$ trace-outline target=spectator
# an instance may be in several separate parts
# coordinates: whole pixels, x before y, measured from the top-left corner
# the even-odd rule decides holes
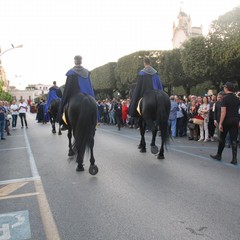
[[[192,100],[191,103],[191,107],[189,108],[188,115],[188,120],[189,118],[188,122],[191,123],[187,126],[189,126],[189,138],[187,139],[192,140],[193,140],[197,141],[198,139],[198,133],[197,124],[196,126],[193,122],[193,118],[197,115],[198,115],[198,112],[196,104],[196,100]]]
[[[234,85],[230,82],[226,82],[224,86],[224,91],[226,95],[223,99],[222,101],[221,108],[221,113],[219,125],[220,135],[220,140],[218,146],[218,150],[216,155],[209,155],[214,159],[220,161],[222,156],[222,153],[224,149],[225,145],[225,139],[228,132],[229,132],[231,140],[232,146],[232,159],[231,164],[236,165],[237,165],[237,143],[238,129],[240,125],[239,122],[239,111],[240,103],[238,98],[233,93]]]
[[[6,111],[3,105],[3,101],[0,101],[0,128],[1,140],[6,140],[6,138],[4,136],[5,125],[6,119]]]
[[[102,120],[104,124],[104,125],[109,123],[108,116],[109,116],[108,111],[109,110],[108,107],[109,109],[108,100],[103,100],[103,104],[102,102],[103,107],[102,116]]]
[[[19,108],[19,116],[21,120],[21,128],[23,128],[24,127],[24,123],[26,128],[28,128],[27,119],[26,121],[26,117],[27,107],[28,109],[26,102],[23,101],[23,99],[20,99]]]
[[[177,128],[177,111],[179,110],[177,102],[176,103],[175,98],[174,96],[170,96],[171,107],[169,117],[168,123],[170,131],[171,131],[171,136],[175,138],[177,136],[176,132]]]
[[[219,92],[217,96],[217,102],[215,103],[214,114],[214,124],[217,130],[218,141],[220,139],[220,135],[219,126],[218,128],[220,119],[221,111],[221,102],[223,98],[224,94],[224,92]]]
[[[8,102],[6,101],[4,101],[5,115],[5,130],[7,133],[7,135],[11,135],[10,132],[10,122],[12,119],[11,110]]]
[[[202,141],[206,142],[209,141],[208,135],[208,128],[209,114],[209,110],[210,108],[208,102],[208,98],[209,97],[205,96],[203,98],[203,103],[199,106],[198,113],[204,120],[202,125],[200,125],[200,139],[197,141]]]
[[[127,121],[128,107],[126,101],[122,101],[122,123],[125,128],[127,125]]]
[[[109,124],[112,125],[116,125],[115,114],[115,108],[116,100],[114,97],[113,99],[110,103],[109,110]]]
[[[117,124],[117,125],[119,132],[121,127],[122,121],[122,106],[120,100],[115,106],[115,112]]]
[[[19,106],[17,105],[15,100],[13,100],[11,105],[10,107],[12,115],[12,129],[16,129],[17,123],[18,112]]]
[[[214,115],[216,100],[217,99],[216,95],[212,95],[211,98],[211,100],[209,104],[210,107],[209,112],[209,120],[208,124],[209,138],[213,143],[214,139],[215,128],[214,121]]]
[[[38,106],[38,112],[37,110],[38,114],[37,115],[38,123],[44,123],[45,111],[45,105],[46,107],[45,101],[43,98],[41,101],[40,99],[40,104]]]
[[[178,103],[178,108],[179,108],[177,112],[177,130],[176,132],[177,136],[181,137],[186,136],[186,132],[184,132],[184,127],[186,123],[187,120],[185,116],[187,113],[187,108],[185,104],[184,104],[181,96],[177,97],[176,99]]]

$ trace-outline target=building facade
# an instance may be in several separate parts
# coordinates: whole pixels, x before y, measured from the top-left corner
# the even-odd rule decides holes
[[[174,21],[173,26],[173,39],[172,37],[173,48],[180,48],[182,47],[184,42],[193,37],[202,36],[202,26],[198,27],[192,27],[191,17],[181,10],[180,11],[177,18],[178,19],[178,23],[176,24]]]
[[[7,80],[5,71],[1,64],[1,61],[0,63],[0,83],[2,87],[2,90],[5,92],[7,92],[9,87],[9,81]]]
[[[24,89],[26,90],[19,90],[15,88],[17,87],[10,86],[9,91],[9,92],[17,102],[18,101],[21,99],[24,99],[28,104],[38,100],[41,99],[45,98],[49,91],[49,88],[53,85],[39,84],[30,84]]]

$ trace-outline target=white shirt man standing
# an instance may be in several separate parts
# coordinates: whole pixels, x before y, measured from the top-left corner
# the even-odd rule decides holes
[[[23,122],[25,123],[25,127],[28,128],[26,117],[26,114],[28,107],[26,103],[26,102],[23,101],[23,99],[20,99],[19,108],[19,116],[21,120],[21,128],[23,128],[23,124],[24,126]]]
[[[16,129],[17,121],[18,113],[19,109],[18,105],[17,105],[15,100],[13,100],[11,105],[10,107],[12,115],[12,129]]]

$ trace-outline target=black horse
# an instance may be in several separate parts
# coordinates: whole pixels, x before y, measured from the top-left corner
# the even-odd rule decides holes
[[[59,107],[61,103],[61,99],[54,99],[51,103],[48,110],[49,117],[52,128],[52,133],[56,133],[56,123],[59,123],[58,117],[59,111]],[[59,124],[58,129],[58,135],[62,135],[61,129]]]
[[[69,149],[68,156],[73,156],[76,151],[77,157],[76,161],[78,164],[76,171],[84,171],[83,163],[85,152],[86,150],[90,150],[90,161],[89,174],[96,175],[98,171],[98,167],[95,164],[95,159],[93,154],[94,140],[97,122],[97,105],[95,99],[89,95],[81,93],[77,93],[77,94],[73,96],[70,100],[68,105],[65,110],[65,115],[68,128]],[[74,138],[74,144],[72,144],[72,134]]]
[[[168,122],[170,110],[170,100],[168,95],[164,91],[158,90],[157,91],[153,90],[154,91],[149,91],[145,93],[139,104],[139,118],[138,116],[141,138],[140,143],[138,147],[140,150],[140,152],[146,152],[146,148],[145,135],[146,127],[148,126],[152,132],[152,138],[150,146],[151,146],[151,152],[154,154],[158,154],[158,159],[164,159],[164,145],[168,142],[169,138],[168,126]],[[158,147],[155,145],[156,137],[158,131],[160,131],[161,137],[161,147],[159,153],[158,152]]]

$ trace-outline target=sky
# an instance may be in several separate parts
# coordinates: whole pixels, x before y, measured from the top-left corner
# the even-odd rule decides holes
[[[23,47],[10,50],[1,56],[1,62],[11,86],[15,86],[19,89],[23,89],[29,84],[36,84],[40,83],[52,85],[52,81],[57,81],[57,85],[62,86],[66,81],[65,73],[74,66],[73,57],[80,54],[83,58],[83,66],[91,71],[109,62],[116,62],[119,58],[140,50],[172,50],[172,29],[173,23],[176,19],[181,7],[184,12],[191,16],[192,26],[202,26],[204,35],[208,33],[209,27],[211,22],[227,12],[240,5],[240,0],[229,0],[225,1],[213,0],[204,1],[199,0],[122,0],[7,0],[0,0],[0,45],[2,52],[14,46],[23,45]]]

